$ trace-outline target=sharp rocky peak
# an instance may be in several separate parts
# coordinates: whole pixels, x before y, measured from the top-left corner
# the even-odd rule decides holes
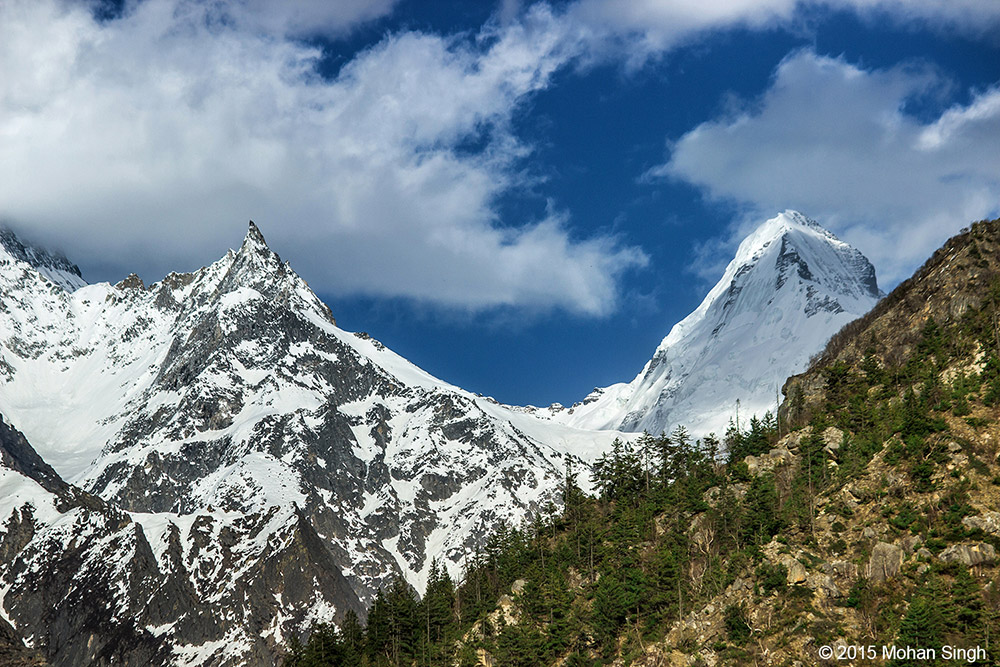
[[[262,233],[255,223],[251,220],[244,240],[236,254],[236,258],[261,258],[267,262],[280,265],[281,263],[280,259],[276,253],[270,249]]]
[[[257,225],[251,219],[246,237],[238,250],[231,254],[231,263],[228,269],[228,274],[220,287],[223,292],[245,286],[253,286],[259,289],[282,282],[283,278],[294,276],[294,273],[269,246]]]
[[[248,249],[259,251],[270,250],[263,235],[258,226],[250,219],[247,233],[241,248],[241,250]]]

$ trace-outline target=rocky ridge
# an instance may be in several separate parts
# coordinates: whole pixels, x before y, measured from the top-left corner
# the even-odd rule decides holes
[[[72,291],[86,284],[78,267],[61,254],[51,252],[32,245],[23,243],[11,229],[0,226],[0,246],[7,255],[29,265],[38,271],[52,283],[68,291]]]
[[[175,517],[130,514],[65,482],[37,456],[20,432],[0,422],[0,513],[7,518],[0,531],[0,586],[3,615],[15,637],[57,665],[122,664],[267,664],[283,641],[281,620],[305,622],[317,608],[363,611],[350,587],[303,516],[291,521],[275,508],[268,516],[233,516],[222,522],[214,515]],[[165,536],[161,544],[149,544],[158,527]],[[255,550],[246,549],[247,544],[260,537],[267,541]]]
[[[928,259],[914,275],[902,283],[866,314],[846,325],[833,336],[814,362],[804,373],[789,377],[782,391],[787,400],[783,403],[783,414],[790,415],[823,394],[825,384],[824,369],[839,362],[858,368],[867,354],[895,364],[911,356],[921,337],[923,328],[929,318],[939,322],[958,322],[971,310],[978,308],[987,300],[995,302],[998,298],[995,284],[1000,276],[1000,244],[994,222],[980,221],[950,239]]]

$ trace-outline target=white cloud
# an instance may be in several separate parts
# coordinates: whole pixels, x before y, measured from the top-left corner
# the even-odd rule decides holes
[[[698,3],[685,0],[634,0],[627,2],[612,0],[580,0],[567,12],[573,21],[590,27],[596,35],[627,50],[637,64],[652,55],[664,52],[706,30],[731,27],[738,24],[756,26],[789,20],[798,5],[797,0],[706,0]]]
[[[0,0],[0,216],[30,228],[45,240],[60,240],[85,267],[104,267],[109,277],[139,267],[147,280],[207,262],[238,241],[247,217],[257,219],[273,244],[321,291],[409,297],[472,310],[504,305],[604,314],[614,309],[622,273],[647,261],[642,251],[605,236],[580,239],[564,214],[526,221],[499,220],[497,198],[525,184],[522,169],[532,150],[512,132],[512,122],[559,68],[591,58],[623,57],[636,64],[709,30],[739,25],[763,27],[795,21],[803,7],[834,5],[953,26],[994,26],[998,10],[990,3],[877,0],[802,2],[787,0],[638,1],[580,0],[557,11],[543,4],[498,3],[498,19],[473,36],[446,37],[414,32],[393,33],[346,64],[334,80],[323,79],[315,72],[322,53],[295,38],[317,33],[337,36],[392,10],[395,0],[289,1],[130,0],[122,18],[96,23],[83,2],[65,0]],[[934,131],[898,114],[897,102],[928,80],[902,72],[856,74],[860,82],[882,81],[897,87],[879,90],[870,82],[854,101],[865,105],[844,115],[860,122],[877,111],[901,133],[921,132],[922,152],[948,151],[992,113],[988,104],[955,110]],[[953,191],[974,176],[952,171],[942,189]],[[868,131],[895,146],[891,124]],[[700,177],[693,159],[691,179],[714,189],[710,176]],[[862,194],[876,186],[858,175]],[[987,184],[979,190],[981,200],[993,192]],[[782,77],[795,74],[787,62]]]
[[[908,276],[941,242],[971,221],[1000,214],[1000,89],[977,91],[968,105],[952,107],[932,122],[923,122],[905,112],[907,101],[939,90],[949,84],[928,68],[899,67],[887,70],[864,70],[839,59],[826,58],[804,50],[791,55],[779,66],[769,89],[742,112],[699,125],[673,144],[669,161],[653,173],[687,181],[702,187],[709,197],[750,206],[757,216],[795,207],[829,225],[869,256],[878,268],[882,280],[890,284]]]
[[[956,30],[968,35],[996,39],[995,29],[1000,23],[1000,3],[980,0],[948,0],[944,2],[937,0],[814,0],[809,4],[854,10],[863,17],[877,20],[887,18],[899,22],[942,31]]]
[[[412,32],[389,36],[345,65],[335,80],[323,80],[314,73],[320,53],[303,44],[211,16],[215,5],[184,0],[144,0],[114,22],[98,23],[82,7],[53,0],[11,0],[0,4],[0,180],[0,214],[48,238],[63,239],[76,261],[122,273],[139,266],[147,280],[209,261],[240,240],[248,217],[258,221],[272,243],[318,290],[409,297],[472,310],[506,304],[604,315],[615,307],[620,273],[645,262],[644,253],[607,237],[577,239],[558,215],[518,225],[500,224],[493,206],[498,196],[519,184],[520,161],[531,151],[510,132],[510,120],[531,93],[547,86],[551,74],[581,50],[578,40],[546,7],[535,7],[515,22],[487,27],[472,42]]]

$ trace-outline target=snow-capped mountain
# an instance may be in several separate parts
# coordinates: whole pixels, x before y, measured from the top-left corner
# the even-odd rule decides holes
[[[874,268],[864,255],[799,212],[786,211],[765,222],[742,241],[733,260],[697,309],[673,327],[639,374],[632,381],[597,390],[572,408],[551,408],[532,412],[574,427],[660,433],[682,424],[695,436],[713,432],[721,436],[737,413],[744,419],[776,410],[781,386],[787,377],[804,370],[809,360],[844,325],[869,311],[883,295],[877,285]]]
[[[150,581],[172,582],[183,602],[170,602],[171,614],[147,620],[133,603],[109,608],[112,618],[131,618],[165,648],[166,661],[217,664],[271,664],[273,647],[309,620],[338,618],[349,609],[362,610],[382,582],[400,572],[420,591],[433,557],[441,558],[456,576],[462,559],[497,522],[517,524],[555,496],[569,461],[585,462],[606,448],[616,433],[579,430],[511,410],[436,379],[367,336],[338,329],[329,309],[268,246],[253,223],[242,246],[210,266],[147,286],[134,274],[118,284],[76,285],[42,270],[41,252],[0,250],[0,412],[71,487],[93,496],[131,528],[135,547],[115,563],[128,572],[130,553],[144,552]],[[0,524],[34,506],[33,535],[43,535],[67,523],[91,521],[60,509],[26,481],[32,492],[0,507]],[[40,635],[10,600],[20,581],[6,558],[0,567],[0,604],[18,630],[31,633],[47,653],[61,638]],[[192,609],[218,620],[191,634]],[[50,560],[76,541],[45,540]]]

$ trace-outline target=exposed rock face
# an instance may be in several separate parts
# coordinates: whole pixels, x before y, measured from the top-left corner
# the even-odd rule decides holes
[[[991,535],[1000,535],[1000,512],[987,512],[978,516],[972,516],[963,518],[962,523],[967,529],[979,529]]]
[[[808,576],[807,584],[809,588],[815,591],[821,596],[829,598],[840,598],[843,594],[837,585],[833,577],[829,575],[820,573],[813,573]]]
[[[0,508],[6,519],[0,531],[0,586],[5,590],[1,601],[3,613],[17,624],[17,633],[57,665],[90,664],[101,660],[135,664],[163,662],[170,651],[142,626],[137,615],[119,619],[117,613],[128,607],[127,599],[144,600],[156,590],[152,585],[156,572],[148,546],[127,515],[66,484],[38,458],[19,432],[0,422],[0,485],[4,490]]]
[[[899,574],[905,558],[903,549],[896,545],[883,542],[878,542],[873,549],[866,570],[866,575],[873,583],[881,583],[891,579]]]
[[[4,620],[0,617],[0,665],[7,667],[45,667],[50,664],[44,660],[38,652],[26,646],[22,637]]]

